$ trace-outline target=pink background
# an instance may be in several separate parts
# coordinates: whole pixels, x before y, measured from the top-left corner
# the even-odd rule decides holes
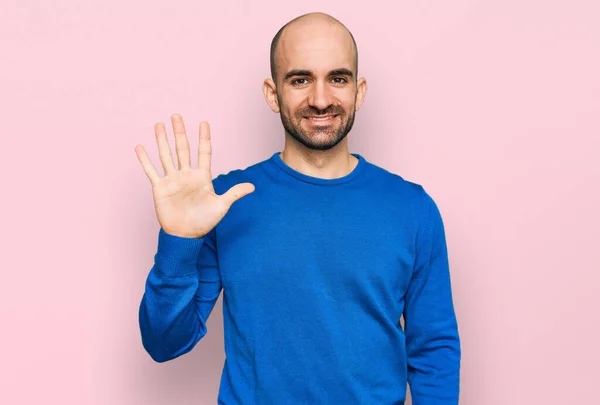
[[[269,72],[269,43],[280,26],[295,16],[318,9],[342,20],[354,32],[360,51],[359,74],[367,78],[370,89],[350,136],[350,148],[375,163],[425,186],[439,204],[446,224],[455,301],[463,347],[461,405],[598,404],[600,321],[598,291],[600,279],[600,165],[597,158],[600,147],[600,7],[598,1],[366,1],[304,1],[297,4],[280,1],[45,1],[3,0],[0,9],[0,111],[2,127],[2,241],[0,404],[215,404],[224,356],[221,297],[208,321],[208,334],[191,353],[167,363],[155,364],[142,348],[136,314],[156,248],[158,227],[149,184],[133,150],[141,142],[160,168],[153,131],[154,122],[167,122],[174,111],[183,114],[193,148],[197,148],[198,124],[203,119],[212,123],[214,175],[262,161],[284,145],[279,116],[270,112],[259,87]]]

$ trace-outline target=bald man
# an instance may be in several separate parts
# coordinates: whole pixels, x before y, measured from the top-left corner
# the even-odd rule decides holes
[[[414,405],[454,405],[458,403],[461,350],[453,300],[444,228],[439,208],[423,187],[373,164],[358,153],[349,153],[347,138],[367,90],[366,80],[358,77],[358,53],[353,36],[337,19],[321,13],[311,13],[290,21],[276,34],[271,47],[271,78],[265,80],[262,87],[267,104],[281,119],[285,133],[285,149],[243,170],[235,170],[213,178],[210,171],[211,153],[209,125],[201,122],[197,166],[190,163],[189,145],[181,115],[171,116],[179,167],[175,169],[164,123],[154,125],[164,176],[160,177],[140,144],[135,151],[151,184],[160,227],[157,250],[138,312],[143,346],[156,362],[165,362],[189,352],[207,332],[206,322],[222,289],[225,349],[226,353],[217,403],[227,405],[306,405],[325,404],[404,405],[409,384]]]

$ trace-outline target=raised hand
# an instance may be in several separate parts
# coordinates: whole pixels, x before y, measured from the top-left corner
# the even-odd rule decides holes
[[[163,230],[170,234],[183,237],[196,238],[202,237],[212,230],[228,211],[234,202],[255,190],[253,183],[240,183],[232,187],[222,195],[217,195],[213,189],[211,170],[211,153],[210,130],[208,122],[201,122],[199,132],[198,165],[193,167],[190,163],[190,149],[182,117],[178,114],[173,114],[171,118],[175,139],[179,169],[175,168],[164,124],[159,122],[154,126],[160,159],[165,173],[164,178],[159,176],[142,145],[136,145],[135,151],[144,171],[152,184],[153,195],[157,218]]]

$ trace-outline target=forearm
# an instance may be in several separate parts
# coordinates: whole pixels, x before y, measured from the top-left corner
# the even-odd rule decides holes
[[[204,241],[200,239],[193,240],[166,235],[161,231],[158,250],[155,256],[155,263],[148,275],[139,309],[139,323],[143,347],[156,362],[164,362],[189,352],[206,333],[206,320],[220,292],[220,284],[217,278],[213,281],[201,279],[195,263]]]
[[[408,381],[410,386],[412,402],[413,405],[457,405],[459,399],[461,350],[458,332],[454,318],[449,317],[445,324],[438,324],[439,330],[430,332],[427,336],[423,335],[409,340],[407,344],[408,362]]]
[[[197,277],[191,276],[171,278],[160,274],[160,270],[155,266],[151,270],[147,280],[144,294],[139,309],[139,324],[143,346],[153,359],[158,362],[163,362],[177,357],[190,351],[198,340],[206,333],[206,326],[203,319],[199,318],[194,297],[198,284]]]

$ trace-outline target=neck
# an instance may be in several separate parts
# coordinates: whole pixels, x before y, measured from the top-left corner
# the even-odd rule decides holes
[[[286,140],[284,149],[280,154],[281,159],[289,166],[295,170],[306,175],[326,179],[333,179],[343,177],[352,172],[358,163],[358,159],[349,153],[347,138],[345,138],[333,148],[328,150],[315,150],[309,149],[300,144]]]

